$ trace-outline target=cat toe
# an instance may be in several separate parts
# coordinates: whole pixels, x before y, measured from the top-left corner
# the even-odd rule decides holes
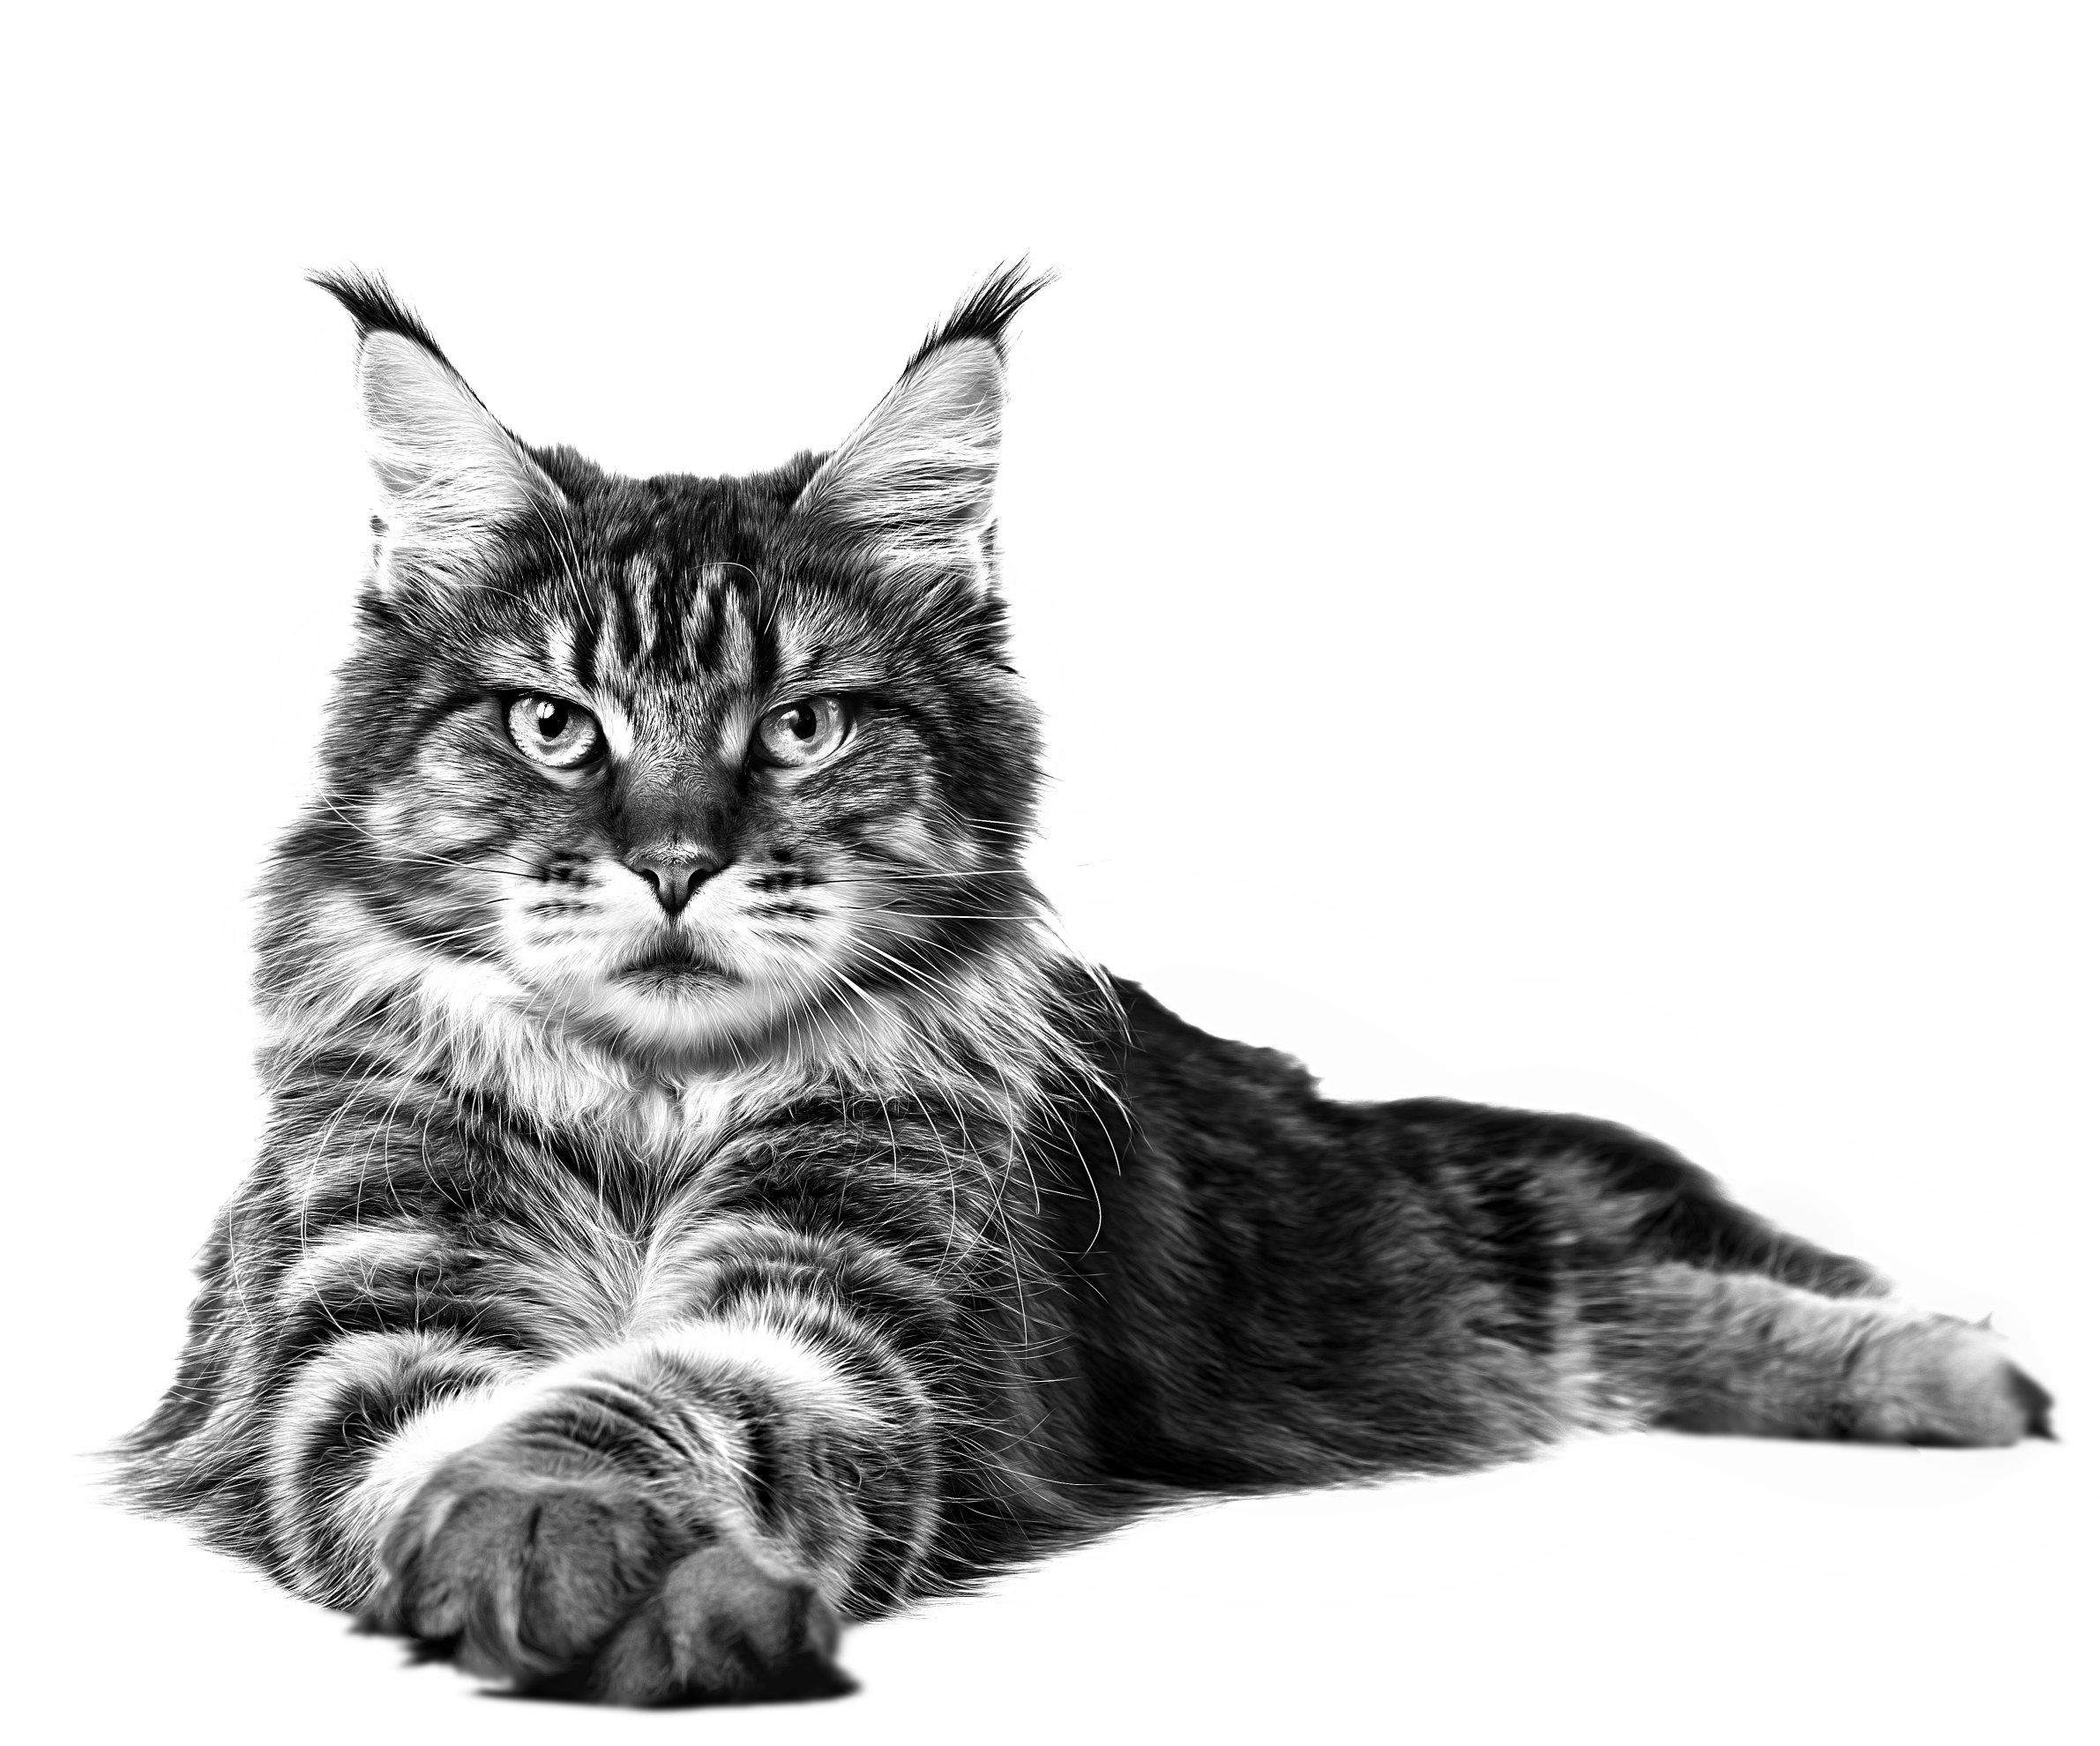
[[[2025,1435],[2046,1440],[2055,1440],[2051,1416],[2054,1403],[2052,1395],[2018,1367],[2007,1364],[2007,1383],[2016,1402],[2026,1414]]]

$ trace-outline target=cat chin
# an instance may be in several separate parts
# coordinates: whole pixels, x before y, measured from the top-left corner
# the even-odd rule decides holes
[[[618,980],[620,988],[631,997],[660,1003],[675,1009],[700,1011],[719,1004],[721,997],[740,987],[739,980],[719,967],[691,961],[652,963],[623,972]]]
[[[699,1068],[724,1060],[748,1063],[755,1054],[769,1053],[789,1032],[796,1003],[788,991],[739,980],[718,972],[694,974],[669,970],[626,974],[598,989],[571,1010],[581,1026],[623,1054],[666,1068]]]

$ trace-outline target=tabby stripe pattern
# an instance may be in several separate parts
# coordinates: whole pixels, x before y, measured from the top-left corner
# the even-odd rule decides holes
[[[322,748],[320,791],[280,845],[265,889],[258,981],[271,1116],[260,1160],[213,1232],[176,1385],[124,1451],[127,1488],[295,1587],[510,1686],[633,1704],[807,1691],[829,1679],[838,1624],[972,1583],[1170,1500],[1469,1467],[1521,1457],[1572,1429],[1660,1423],[1770,1434],[2002,1444],[2047,1429],[2047,1398],[1977,1329],[1889,1302],[1871,1268],[1773,1229],[1669,1149],[1609,1123],[1442,1102],[1334,1103],[1288,1057],[1210,1036],[1065,949],[1023,864],[1040,776],[1035,718],[1008,659],[992,521],[1007,322],[1037,286],[1009,270],[968,300],[838,450],[743,479],[619,479],[567,449],[529,448],[491,415],[416,319],[369,279],[326,280],[351,316],[380,506],[357,633]]]

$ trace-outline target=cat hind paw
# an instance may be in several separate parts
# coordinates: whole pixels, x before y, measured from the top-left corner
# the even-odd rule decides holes
[[[1947,1317],[1891,1339],[1875,1356],[1869,1373],[1856,1379],[1866,1397],[1854,1434],[1872,1440],[1955,1447],[2005,1447],[2029,1436],[2052,1439],[2051,1394],[2004,1355],[1999,1338],[1988,1330]]]

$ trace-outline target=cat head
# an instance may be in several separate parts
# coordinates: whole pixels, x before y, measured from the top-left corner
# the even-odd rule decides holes
[[[921,346],[887,394],[837,449],[745,478],[618,477],[566,448],[529,447],[491,414],[422,325],[375,278],[320,277],[355,323],[359,389],[378,498],[358,638],[326,722],[321,795],[283,845],[266,892],[265,999],[338,1017],[417,1009],[437,1032],[502,1021],[577,1036],[659,1068],[811,1048],[872,1025],[919,1023],[1010,951],[1039,907],[1020,864],[1038,779],[1035,718],[1005,661],[1005,614],[995,587],[992,511],[1009,319],[1041,284],[1013,268],[995,275]]]

